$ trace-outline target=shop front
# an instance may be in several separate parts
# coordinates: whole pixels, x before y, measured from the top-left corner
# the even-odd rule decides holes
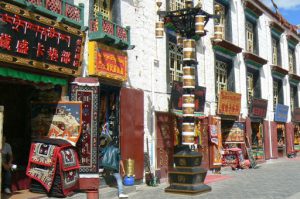
[[[300,150],[300,108],[295,108],[292,114],[293,127],[292,134],[292,140],[293,148],[295,152],[299,152]]]
[[[13,150],[14,159],[13,163],[17,165],[17,170],[13,172],[13,179],[12,190],[29,188],[29,178],[24,174],[28,163],[31,140],[38,138],[51,137],[50,131],[53,126],[52,120],[41,124],[42,120],[38,120],[37,117],[44,113],[44,119],[47,115],[46,109],[38,109],[43,105],[47,104],[51,106],[51,115],[55,114],[56,108],[61,106],[61,100],[66,99],[69,82],[75,77],[81,75],[81,68],[84,40],[85,34],[80,30],[80,26],[72,26],[54,20],[19,6],[1,1],[0,4],[0,59],[0,105],[4,107],[4,115],[3,134],[11,145]],[[79,137],[81,130],[78,124],[72,133],[76,133]],[[74,117],[74,125],[78,123],[78,117]],[[75,106],[71,105],[70,115]],[[82,109],[79,102],[76,108]],[[63,107],[58,109],[63,111]]]
[[[139,180],[143,179],[144,150],[143,146],[144,142],[143,134],[144,128],[144,98],[143,93],[141,90],[126,88],[122,85],[127,81],[128,69],[128,65],[127,61],[128,57],[126,51],[118,50],[117,48],[97,42],[91,41],[89,44],[89,75],[99,79],[99,94],[98,98],[99,108],[99,114],[97,117],[97,122],[99,126],[98,134],[100,139],[103,137],[107,137],[115,144],[120,146],[122,159],[133,159],[135,163],[135,179]],[[99,157],[99,169],[102,170],[101,159],[101,152],[104,147],[100,144],[98,148],[100,152]],[[134,141],[134,145],[130,144]]]
[[[219,133],[222,135],[215,136],[219,139],[216,141],[211,146],[210,154],[211,153],[210,158],[213,166],[230,165],[238,164],[238,160],[234,158],[231,154],[232,150],[237,150],[242,151],[245,143],[245,122],[239,122],[239,118],[241,106],[241,94],[236,93],[228,91],[224,91],[222,90],[219,95],[218,112],[219,118],[215,118],[215,123],[218,135]],[[222,147],[224,151],[223,155],[220,155]]]
[[[266,151],[265,144],[265,139],[269,139],[267,135],[266,137],[264,131],[265,127],[263,126],[267,123],[264,123],[264,119],[266,116],[268,101],[263,99],[258,99],[254,98],[251,103],[251,108],[249,114],[249,118],[246,119],[246,134],[249,140],[249,144],[251,144],[253,155],[257,162],[258,161],[265,161],[265,149]]]
[[[289,107],[285,105],[279,104],[277,104],[274,119],[272,133],[271,138],[272,136],[272,154],[273,154],[272,158],[285,157],[286,157],[287,153],[287,144],[289,140],[291,132],[288,124],[287,123],[287,118]]]

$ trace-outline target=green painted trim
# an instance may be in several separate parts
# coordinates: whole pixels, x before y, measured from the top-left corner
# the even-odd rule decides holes
[[[271,32],[272,36],[277,37],[275,38],[280,39],[280,37],[282,33],[283,32],[281,32],[278,30],[274,28],[271,28]]]
[[[245,13],[246,19],[247,19],[252,22],[256,23],[256,22],[259,17],[258,15],[248,8],[245,9]]]
[[[293,48],[291,49],[295,49],[295,48],[297,44],[297,43],[291,40],[288,40],[288,47]]]
[[[35,74],[25,72],[16,70],[9,68],[4,68],[0,67],[0,76],[7,77],[15,78],[16,79],[20,79],[33,82],[36,83],[50,83],[56,85],[60,85],[64,86],[68,83],[66,79],[59,78],[55,77],[48,76]]]
[[[251,67],[252,65],[252,68],[257,69],[263,68],[261,67],[264,66],[256,62],[251,60],[247,60],[246,62],[246,66],[247,65]]]
[[[276,78],[282,79],[286,76],[285,75],[276,71],[272,71],[272,76]]]
[[[89,35],[89,40],[92,41],[101,41],[105,43],[110,46],[114,46],[119,49],[123,50],[128,49],[128,48],[130,45],[131,36],[130,35],[130,26],[125,27],[125,28],[117,24],[110,21],[109,22],[113,24],[114,31],[114,35],[108,34],[102,31],[103,29],[102,25],[103,17],[101,14],[98,14],[98,31],[96,32],[90,32]],[[117,37],[117,27],[121,27],[121,28],[125,29],[125,30],[127,34],[127,41],[125,41]]]
[[[225,54],[230,56],[231,57],[235,57],[236,55],[237,54],[231,51],[229,51],[229,50],[219,46],[215,46],[212,48],[216,51],[221,52]]]
[[[217,2],[222,4],[225,5],[229,5],[229,0],[216,0]]]
[[[289,81],[290,84],[298,86],[298,85],[300,81],[296,80],[290,78]]]

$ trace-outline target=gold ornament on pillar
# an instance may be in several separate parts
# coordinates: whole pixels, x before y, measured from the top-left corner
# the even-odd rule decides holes
[[[195,18],[195,32],[196,34],[200,34],[200,35],[204,33],[204,29],[205,17],[204,15],[197,15]]]
[[[218,24],[214,26],[214,41],[217,42],[221,42],[223,39],[223,25],[219,24]]]
[[[156,38],[163,38],[164,36],[164,22],[162,21],[158,21],[157,23],[156,21],[155,28],[155,34]]]
[[[160,8],[162,5],[162,0],[156,0],[156,4],[158,8],[159,11],[160,9]]]

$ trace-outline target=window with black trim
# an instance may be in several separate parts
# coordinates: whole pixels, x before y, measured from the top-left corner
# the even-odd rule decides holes
[[[221,57],[222,56],[216,56],[215,69],[215,73],[216,91],[217,95],[219,94],[221,90],[226,90],[234,92],[235,90],[234,70],[232,66],[232,61]]]
[[[291,73],[296,74],[296,66],[295,53],[294,49],[290,48],[289,47],[288,52],[289,70]]]
[[[94,17],[97,17],[97,14],[101,14],[102,15],[104,19],[111,20],[112,20],[112,4],[113,0],[94,0],[94,8],[93,13],[94,11]]]
[[[273,79],[273,99],[274,111],[275,109],[277,104],[284,104],[283,98],[283,94],[282,81],[280,80],[275,79],[274,81]]]
[[[177,10],[185,8],[185,0],[169,0],[169,4],[171,12],[172,11]]]
[[[170,84],[172,87],[173,81],[178,81],[182,82],[183,70],[182,65],[183,53],[183,49],[175,43],[170,40],[169,39],[168,46],[168,52],[169,76]]]
[[[297,86],[293,85],[290,85],[290,106],[292,114],[294,110],[297,106],[298,108],[298,97]]]
[[[280,43],[279,39],[274,36],[272,36],[272,64],[274,65],[281,66],[281,58]]]
[[[246,51],[254,54],[258,54],[257,36],[256,27],[256,22],[251,21],[247,19],[246,20],[245,24],[246,28]]]
[[[220,18],[219,19],[215,19],[215,23],[223,26],[223,39],[229,41],[233,40],[232,39],[231,32],[231,21],[230,12],[230,8],[229,4],[225,4],[221,1],[219,0],[215,0],[214,5],[214,10],[215,14],[220,16]]]
[[[259,71],[255,69],[253,69],[249,67],[247,67],[247,101],[249,106],[250,104],[252,99],[255,98],[261,98],[260,78]]]

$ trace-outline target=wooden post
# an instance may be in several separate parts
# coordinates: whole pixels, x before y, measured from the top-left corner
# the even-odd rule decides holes
[[[3,133],[3,129],[4,113],[4,106],[0,106],[0,148],[2,151],[2,143]],[[2,187],[2,177],[1,179],[2,173],[2,166],[0,166],[0,187]],[[0,151],[0,165],[2,165],[2,154]]]

